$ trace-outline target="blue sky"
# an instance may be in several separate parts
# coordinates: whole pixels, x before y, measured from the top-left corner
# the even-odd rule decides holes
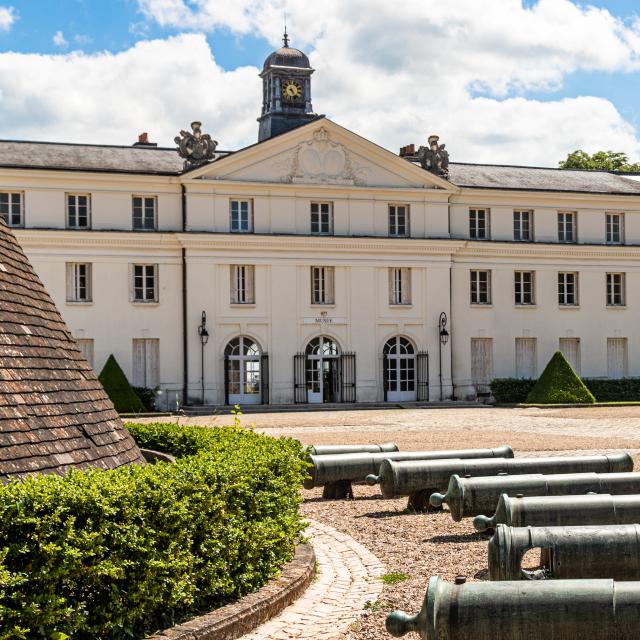
[[[170,145],[171,132],[181,128],[191,113],[197,110],[226,148],[253,143],[259,106],[259,66],[279,40],[285,5],[294,44],[305,48],[317,70],[314,79],[315,109],[391,150],[437,131],[466,160],[552,164],[575,148],[624,150],[637,161],[640,154],[640,3],[629,0],[595,0],[586,4],[568,0],[453,0],[449,3],[431,0],[325,0],[321,6],[301,0],[0,0],[0,5],[16,19],[0,35],[0,137],[126,143],[136,131],[156,125],[151,135]],[[201,86],[203,100],[194,106],[182,87]],[[106,98],[123,108],[120,117],[104,109]],[[18,68],[23,78],[20,82],[4,77],[6,70]]]

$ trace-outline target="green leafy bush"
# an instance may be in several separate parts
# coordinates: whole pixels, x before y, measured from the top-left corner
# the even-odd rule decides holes
[[[556,350],[544,371],[527,397],[527,403],[532,404],[587,403],[595,403],[595,398],[579,377],[561,352]]]
[[[493,396],[498,404],[524,403],[537,380],[528,379],[506,378],[492,380],[490,387]]]
[[[99,379],[114,405],[116,410],[120,413],[137,413],[144,412],[145,408],[139,397],[136,394],[112,353],[107,360],[99,376]]]
[[[599,402],[613,402],[640,401],[640,378],[625,378],[621,379],[582,379],[587,387]]]
[[[300,444],[291,439],[276,439],[234,427],[220,427],[203,434],[202,429],[156,425],[146,431],[160,444],[162,428],[171,434],[163,442],[180,444],[172,452],[182,457],[175,463],[125,467],[112,471],[72,471],[64,476],[35,476],[0,486],[0,640],[52,638],[65,633],[75,640],[138,638],[197,613],[226,603],[260,587],[291,557],[303,526],[298,511],[301,482],[307,467]]]

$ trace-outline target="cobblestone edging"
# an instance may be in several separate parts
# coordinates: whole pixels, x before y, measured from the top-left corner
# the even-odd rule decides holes
[[[381,577],[385,571],[384,566],[369,550],[349,536],[316,521],[308,520],[310,525],[306,532],[315,550],[318,566],[318,575],[303,595],[279,615],[243,637],[242,640],[332,640],[344,637],[344,631],[362,615],[366,601],[375,602],[382,589]]]
[[[249,594],[237,602],[225,606],[187,622],[163,631],[147,640],[234,640],[255,628],[279,613],[298,598],[308,587],[315,573],[316,559],[313,547],[309,544],[302,544],[297,547],[293,560],[285,566],[280,577],[273,580],[253,594]]]

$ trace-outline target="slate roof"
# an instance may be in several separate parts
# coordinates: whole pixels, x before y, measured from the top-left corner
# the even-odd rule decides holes
[[[18,141],[0,141],[0,167],[141,174],[148,175],[179,175],[183,173],[183,162],[175,148],[133,146],[120,146]],[[640,195],[640,181],[603,171],[567,170],[552,168],[463,163],[451,163],[449,181],[458,186],[471,188],[607,194]],[[219,151],[217,157],[223,157],[233,152]]]
[[[54,304],[7,225],[0,218],[0,480],[35,472],[62,473],[72,467],[84,468],[90,466],[111,469],[127,464],[142,461],[141,453],[123,424],[88,362],[84,359]]]

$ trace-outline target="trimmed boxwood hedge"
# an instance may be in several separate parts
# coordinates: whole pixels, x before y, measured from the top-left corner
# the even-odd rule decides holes
[[[145,411],[145,407],[129,382],[123,371],[112,353],[107,360],[98,378],[113,403],[115,408],[118,413],[140,413]]]
[[[597,402],[629,402],[640,401],[640,378],[606,379],[596,379],[582,378],[584,384],[595,397]],[[525,403],[528,395],[537,380],[526,379],[502,378],[491,381],[491,390],[497,404],[504,404]]]
[[[555,404],[568,403],[595,403],[595,398],[573,369],[561,351],[556,351],[527,397],[527,403]]]
[[[155,425],[140,427],[130,426],[144,447],[155,442],[180,457],[176,463],[126,467],[111,471],[72,471],[64,476],[34,476],[0,486],[0,640],[24,638],[62,639],[70,635],[74,640],[138,638],[193,615],[231,601],[264,585],[292,556],[303,525],[299,515],[300,485],[307,468],[301,444],[291,439],[276,439],[235,427],[208,429]]]

